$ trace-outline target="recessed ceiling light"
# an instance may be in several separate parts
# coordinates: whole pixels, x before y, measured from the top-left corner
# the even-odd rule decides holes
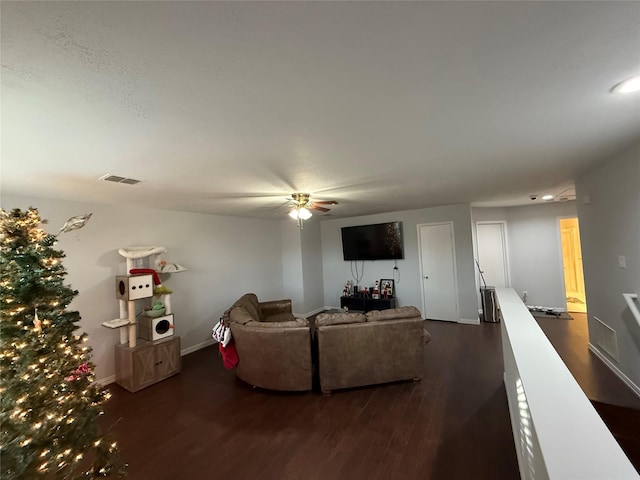
[[[640,75],[636,75],[625,80],[621,82],[614,86],[611,90],[614,93],[631,93],[635,92],[640,91]]]
[[[554,198],[554,196],[550,194],[547,194],[542,197],[543,200],[548,201],[553,200]]]

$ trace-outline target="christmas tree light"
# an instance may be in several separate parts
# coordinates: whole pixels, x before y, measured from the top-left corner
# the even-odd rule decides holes
[[[67,307],[78,292],[63,284],[66,273],[61,261],[65,254],[54,248],[58,234],[83,227],[91,214],[74,217],[55,235],[47,234],[40,226],[41,222],[37,209],[31,208],[25,211],[15,209],[9,212],[0,209],[0,371],[0,476],[4,479],[59,478],[68,479],[91,478],[124,472],[117,454],[117,445],[103,437],[96,419],[103,413],[100,406],[108,395],[94,380],[90,348],[84,345],[87,339],[86,333],[74,334],[81,316],[75,311],[68,311]]]

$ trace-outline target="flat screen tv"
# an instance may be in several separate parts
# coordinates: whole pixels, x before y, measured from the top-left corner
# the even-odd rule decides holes
[[[344,261],[363,260],[378,260],[403,259],[403,240],[402,235],[401,222],[389,222],[385,223],[346,227],[342,227],[341,231],[342,237],[343,255]]]

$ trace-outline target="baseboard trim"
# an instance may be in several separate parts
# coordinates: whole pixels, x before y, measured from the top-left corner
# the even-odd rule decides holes
[[[479,325],[480,323],[479,319],[466,319],[460,318],[457,323],[473,325]]]
[[[613,362],[602,352],[596,346],[589,342],[588,348],[595,355],[619,378],[640,398],[640,388],[619,369],[614,362]]]
[[[113,375],[111,375],[101,379],[97,379],[96,382],[97,383],[103,386],[107,386],[115,382],[116,378],[114,373]]]
[[[184,356],[194,352],[210,346],[216,343],[218,343],[213,339],[211,339],[204,342],[199,343],[181,350],[181,356]]]

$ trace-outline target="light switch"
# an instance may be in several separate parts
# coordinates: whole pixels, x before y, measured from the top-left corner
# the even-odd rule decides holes
[[[618,266],[621,268],[626,269],[626,257],[622,255],[619,255],[618,258]]]

